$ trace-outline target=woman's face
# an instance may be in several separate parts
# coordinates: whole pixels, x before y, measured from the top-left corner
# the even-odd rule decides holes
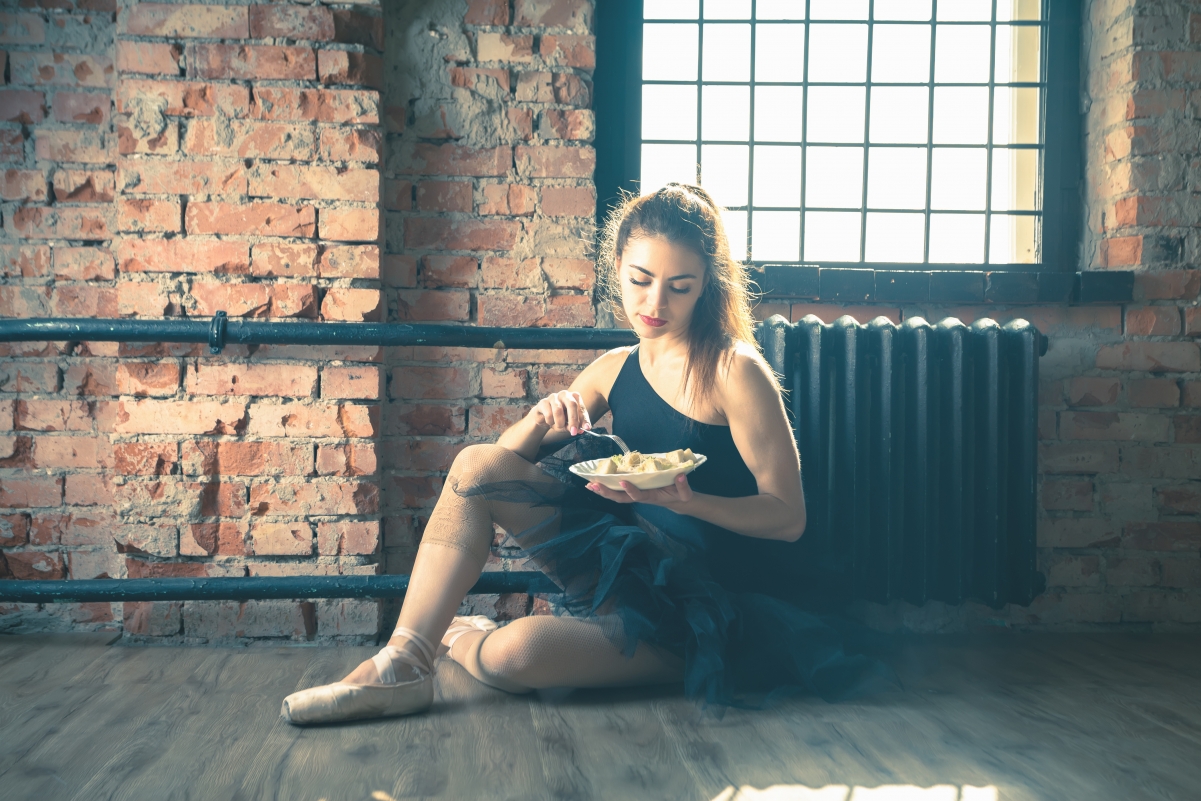
[[[704,263],[699,255],[689,248],[660,237],[630,237],[617,263],[618,275],[621,284],[623,309],[635,332],[642,338],[654,338],[687,333],[693,311],[705,283]]]

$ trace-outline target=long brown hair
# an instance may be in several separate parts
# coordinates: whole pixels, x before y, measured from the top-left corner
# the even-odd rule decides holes
[[[608,217],[600,241],[599,282],[615,315],[622,316],[621,286],[616,265],[631,238],[660,237],[693,250],[703,261],[705,272],[704,288],[694,309],[689,332],[689,348],[683,382],[685,397],[712,406],[718,369],[733,353],[733,345],[743,341],[757,347],[748,278],[742,266],[732,258],[719,207],[704,189],[693,185],[670,183],[654,193],[640,197],[630,194]]]

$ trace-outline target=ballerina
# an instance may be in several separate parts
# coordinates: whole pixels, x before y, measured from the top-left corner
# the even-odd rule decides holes
[[[282,715],[294,725],[415,713],[431,707],[437,646],[481,682],[507,692],[681,682],[688,696],[716,704],[736,703],[745,694],[797,688],[830,697],[842,693],[872,663],[843,653],[839,637],[818,618],[784,601],[756,592],[755,577],[779,549],[801,537],[806,519],[799,458],[775,376],[755,345],[750,295],[743,267],[732,259],[719,208],[702,188],[672,183],[650,195],[627,198],[605,225],[600,276],[616,313],[623,315],[641,340],[637,346],[610,350],[585,368],[568,390],[550,394],[492,444],[470,445],[457,456],[424,532],[396,628],[385,648],[336,683],[297,692],[284,699]],[[482,572],[496,524],[510,534],[533,562],[561,588],[567,615],[522,617],[499,629],[489,619],[455,617],[456,609]],[[618,453],[606,439],[578,436],[607,411],[613,412],[613,430],[633,449],[652,454],[690,448],[707,462],[663,489],[642,491],[625,481],[619,491],[569,475],[566,465]]]

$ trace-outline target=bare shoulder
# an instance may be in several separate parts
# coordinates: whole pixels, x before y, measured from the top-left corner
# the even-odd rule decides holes
[[[755,346],[751,343],[739,342],[727,354],[721,374],[722,379],[720,383],[723,406],[728,409],[737,407],[743,404],[761,402],[765,399],[775,402],[777,393],[777,384],[770,366]]]
[[[583,394],[585,390],[596,394],[603,398],[607,398],[610,390],[627,358],[634,346],[616,348],[606,352],[589,364],[578,377],[575,384],[577,390]]]

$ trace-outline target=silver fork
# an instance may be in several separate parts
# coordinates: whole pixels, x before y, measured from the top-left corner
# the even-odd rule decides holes
[[[621,450],[623,454],[628,454],[630,450],[624,441],[618,436],[610,434],[601,434],[590,430],[582,429],[578,429],[583,433],[591,435],[596,437],[609,439],[615,442]]]

